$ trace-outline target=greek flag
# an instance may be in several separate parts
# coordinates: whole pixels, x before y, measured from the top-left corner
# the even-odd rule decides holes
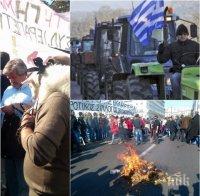
[[[164,0],[144,0],[139,6],[134,9],[131,16],[129,20],[130,25],[132,26],[133,32],[134,32],[136,36],[142,44],[143,46],[148,45],[150,36],[151,36],[153,30],[156,29],[161,29],[164,25]]]

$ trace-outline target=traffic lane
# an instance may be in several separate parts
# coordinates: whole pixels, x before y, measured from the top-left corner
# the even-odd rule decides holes
[[[98,142],[86,144],[82,153],[72,155],[71,162],[71,166],[76,166],[76,169],[71,172],[76,172],[81,169],[82,169],[84,165],[88,166],[88,162],[92,166],[90,170],[91,171],[93,171],[98,170],[99,166],[105,165],[109,162],[109,166],[108,170],[117,167],[117,166],[123,164],[117,159],[117,155],[121,153],[125,152],[128,145],[133,145],[136,149],[138,154],[140,154],[150,147],[151,145],[148,137],[143,144],[137,146],[135,145],[135,141],[132,139],[125,143],[119,144],[118,143],[112,144],[108,144],[109,141],[103,142]],[[92,160],[92,165],[90,162],[91,158]]]
[[[116,183],[115,184],[116,180],[119,176],[119,174],[111,175],[109,170],[116,169],[120,169],[122,166],[122,162],[117,159],[117,155],[122,152],[126,151],[126,144],[115,144],[111,145],[101,142],[103,143],[96,143],[88,144],[85,151],[80,154],[73,155],[71,161],[71,187],[72,195],[123,195],[127,193],[127,186],[125,189],[123,185],[115,187]],[[138,154],[142,152],[146,149],[151,145],[147,139],[145,144],[136,146]],[[134,144],[133,139],[127,143],[130,144]]]
[[[146,160],[154,162],[155,165],[159,168],[168,173],[175,181],[175,182],[168,185],[166,183],[162,185],[163,193],[168,194],[169,190],[172,189],[176,194],[191,195],[199,195],[198,193],[199,181],[199,150],[196,145],[189,145],[185,143],[177,141],[170,141],[169,138],[166,138],[162,145],[158,145],[155,149],[154,147],[151,152],[147,153],[144,157]],[[178,175],[178,177],[175,177],[174,174]]]
[[[167,137],[160,144],[155,146],[150,152],[148,152],[144,158],[150,161],[153,161],[157,166],[170,174],[176,172],[179,167],[183,173],[184,171],[190,180],[190,184],[188,188],[184,186],[178,187],[173,186],[173,187],[166,186],[165,184],[156,186],[151,184],[139,184],[130,189],[130,187],[127,183],[127,181],[123,181],[118,174],[112,176],[109,171],[110,169],[119,168],[121,167],[121,162],[116,158],[118,153],[125,151],[125,146],[117,144],[111,145],[106,144],[93,149],[87,150],[82,155],[87,155],[93,153],[97,154],[89,161],[85,160],[72,164],[72,195],[130,195],[146,195],[150,196],[159,195],[169,195],[169,189],[173,188],[176,194],[181,192],[184,195],[192,194],[194,190],[192,190],[194,185],[196,191],[193,195],[197,195],[197,191],[198,185],[196,177],[196,171],[198,171],[198,152],[196,146],[186,144],[174,141],[172,143]],[[185,152],[187,152],[191,155],[186,159],[195,162],[196,168],[191,167],[187,170],[187,161],[180,159]],[[150,145],[150,143],[138,146],[137,145],[138,151],[142,152],[142,148],[147,149]],[[179,155],[174,157],[174,154]],[[182,148],[179,150],[180,146]]]

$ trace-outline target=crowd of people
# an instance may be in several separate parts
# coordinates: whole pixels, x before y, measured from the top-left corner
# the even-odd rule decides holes
[[[174,141],[175,139],[179,140],[183,142],[191,143],[195,143],[199,145],[199,116],[198,111],[193,118],[183,115],[174,117],[174,116],[167,117],[163,119],[159,119],[157,115],[150,119],[148,118],[144,118],[138,114],[133,117],[121,117],[113,115],[108,116],[102,113],[98,113],[94,112],[93,114],[90,112],[79,112],[76,118],[75,112],[71,110],[71,145],[72,152],[81,152],[84,146],[88,143],[99,141],[104,141],[110,144],[127,142],[133,138],[136,145],[142,144],[146,139],[148,137],[150,137],[150,143],[159,143],[159,135],[169,135],[170,140]]]
[[[69,190],[69,161],[69,147],[69,109],[70,73],[69,66],[65,66],[56,64],[52,61],[48,65],[43,63],[43,60],[39,57],[33,59],[34,68],[29,69],[22,59],[10,59],[9,53],[1,52],[1,142],[1,153],[2,167],[6,174],[1,179],[5,178],[5,182],[2,181],[1,192],[3,196],[33,196],[40,195],[66,195]]]

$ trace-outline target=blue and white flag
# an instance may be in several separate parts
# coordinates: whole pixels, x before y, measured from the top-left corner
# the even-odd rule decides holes
[[[142,44],[143,45],[148,45],[149,41],[149,37],[151,36],[153,30],[156,29],[161,29],[164,25],[164,0],[144,0],[139,6],[134,9],[131,16],[129,20],[130,25],[132,26],[133,32],[134,32],[136,36]]]

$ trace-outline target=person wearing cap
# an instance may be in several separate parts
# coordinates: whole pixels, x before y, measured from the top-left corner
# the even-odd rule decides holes
[[[181,90],[180,88],[182,64],[186,65],[196,65],[199,57],[199,43],[196,42],[190,39],[189,38],[189,34],[188,30],[186,26],[182,24],[180,24],[177,29],[176,33],[177,39],[176,41],[166,46],[163,42],[159,45],[158,50],[157,59],[159,63],[165,63],[169,60],[171,60],[173,64],[173,67],[169,70],[172,74],[170,79],[171,79],[173,98],[176,99],[180,99],[181,97]],[[186,53],[191,53],[187,55],[183,55]]]

